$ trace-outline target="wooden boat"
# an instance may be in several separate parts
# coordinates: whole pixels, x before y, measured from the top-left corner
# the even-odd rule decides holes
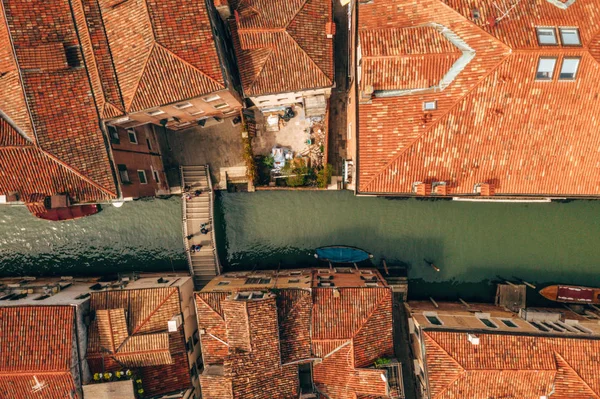
[[[89,204],[85,205],[82,205],[66,207],[48,209],[44,209],[44,211],[39,212],[35,212],[34,215],[39,218],[52,221],[56,221],[71,220],[80,218],[98,213],[101,209],[99,205],[93,204]]]
[[[589,304],[600,304],[600,288],[594,288],[578,286],[560,285],[554,285],[546,287],[539,291],[540,294],[549,300],[566,303]]]
[[[315,257],[320,260],[327,261],[334,263],[357,263],[371,258],[374,256],[363,250],[358,248],[347,246],[328,246],[326,247],[321,247],[316,249]]]

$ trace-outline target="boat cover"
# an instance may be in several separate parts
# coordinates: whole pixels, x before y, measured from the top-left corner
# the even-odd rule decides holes
[[[333,263],[357,263],[368,259],[371,257],[369,253],[361,249],[347,246],[330,246],[328,247],[323,247],[316,249],[316,257],[322,260],[329,261]]]
[[[559,286],[557,295],[557,299],[559,300],[574,301],[587,303],[593,301],[594,291],[593,289],[579,287]]]

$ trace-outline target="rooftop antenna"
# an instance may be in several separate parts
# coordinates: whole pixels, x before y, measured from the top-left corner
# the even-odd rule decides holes
[[[500,12],[500,16],[496,17],[495,20],[495,24],[499,23],[501,20],[508,16],[511,11],[519,4],[521,0],[516,0],[508,9],[504,10],[500,9],[500,7],[494,2],[493,4],[498,11]]]
[[[32,388],[32,392],[38,392],[47,387],[47,383],[42,381],[41,383],[37,378],[38,377],[34,375],[33,378],[35,382],[35,383]]]

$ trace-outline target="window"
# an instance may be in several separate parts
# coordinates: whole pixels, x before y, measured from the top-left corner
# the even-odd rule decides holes
[[[269,284],[271,281],[271,279],[269,278],[252,277],[246,279],[245,284]]]
[[[77,68],[81,66],[80,46],[65,46],[65,53],[67,61],[68,66],[72,68]]]
[[[215,94],[215,95],[210,96],[202,99],[206,102],[212,102],[220,99],[221,98],[220,96]]]
[[[536,28],[537,33],[538,41],[540,45],[558,45],[555,28],[551,27],[546,27],[548,28]]]
[[[223,109],[228,107],[230,106],[226,103],[222,103],[214,105],[214,108],[217,109]]]
[[[138,177],[139,179],[141,184],[147,184],[147,180],[145,171],[143,170],[139,170],[137,171]]]
[[[553,77],[555,67],[557,60],[556,58],[542,57],[539,60],[536,76],[536,79],[541,80],[551,80]]]
[[[290,279],[289,278],[288,283],[298,283],[301,281],[298,279]]]
[[[202,110],[198,110],[200,111],[189,112],[190,115],[195,116],[199,115],[204,114],[204,111]]]
[[[250,299],[251,293],[238,293],[236,297],[236,298],[241,300]]]
[[[319,269],[318,272],[318,274],[329,274],[330,272],[330,270],[328,269]]]
[[[180,110],[192,107],[192,104],[189,102],[185,102],[183,103],[175,104],[174,106],[175,108]]]
[[[152,171],[153,177],[155,181],[155,182],[160,183],[160,180],[158,171],[153,169]]]
[[[537,329],[543,332],[547,332],[549,331],[548,328],[547,328],[540,324],[532,321],[532,322],[529,323]]]
[[[127,129],[127,131],[129,138],[130,143],[137,144],[138,144],[137,135],[134,129],[130,128],[131,129]]]
[[[581,46],[581,40],[580,42],[579,32],[577,28],[559,28],[560,35],[562,44],[565,46]]]
[[[440,319],[437,316],[433,315],[426,315],[426,317],[430,324],[438,326],[442,325],[442,323]]]
[[[198,377],[196,364],[194,362],[194,364],[191,369],[190,371],[190,375],[191,374],[193,378],[197,378]]]
[[[352,273],[352,269],[350,268],[335,268],[335,272],[338,273],[346,274],[350,274]]]
[[[301,271],[291,271],[290,274],[292,276],[297,276],[301,275]]]
[[[147,146],[149,151],[152,151],[152,146],[149,138],[146,138],[146,140]]]
[[[107,128],[109,135],[111,143],[118,144],[120,143],[120,140],[117,127],[113,126],[107,126]]]
[[[148,112],[147,114],[150,116],[156,116],[164,114],[165,112],[159,109],[157,110],[153,110]]]
[[[574,80],[576,77],[580,60],[580,58],[564,58],[561,67],[559,77],[560,80]]]
[[[332,282],[328,282],[322,281],[324,282],[319,282],[318,285],[320,287],[334,287],[334,284]]]
[[[428,111],[437,109],[437,101],[435,100],[433,101],[427,101],[423,103],[423,110]]]
[[[230,283],[230,281],[221,281],[216,285],[221,286],[223,286],[231,284]]]
[[[192,341],[194,346],[198,344],[199,340],[199,331],[197,330],[193,333],[192,337]]]
[[[122,184],[130,184],[131,182],[128,173],[126,165],[122,164],[118,164],[120,165],[117,165],[119,173],[119,176]]]
[[[506,326],[512,328],[518,328],[518,327],[515,323],[510,320],[501,319],[501,322]]]
[[[378,283],[374,282],[366,282],[365,285],[367,287],[378,287]]]
[[[491,328],[498,328],[498,326],[489,319],[485,318],[481,318],[479,319],[486,327]]]

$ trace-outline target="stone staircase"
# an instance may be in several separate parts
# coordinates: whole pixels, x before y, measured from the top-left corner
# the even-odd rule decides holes
[[[220,266],[216,249],[213,221],[213,210],[214,194],[210,177],[210,171],[208,166],[180,166],[182,184],[184,188],[183,203],[183,212],[184,218],[183,223],[184,245],[186,249],[190,272],[193,276],[196,289],[200,289],[213,278],[220,273]],[[191,245],[202,245],[199,252],[190,252]],[[208,234],[200,234],[201,226],[206,223]],[[186,199],[186,186],[187,192],[191,194],[191,199]],[[194,195],[197,190],[202,191],[199,196]],[[186,239],[190,235],[194,235],[190,239]]]

